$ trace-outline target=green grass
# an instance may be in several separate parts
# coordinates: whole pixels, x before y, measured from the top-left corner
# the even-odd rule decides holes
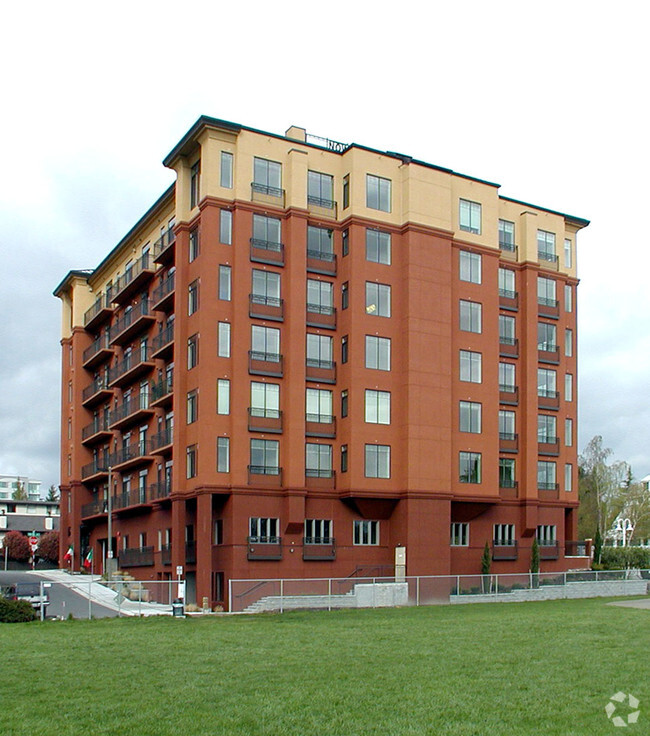
[[[231,734],[270,736],[440,735],[477,736],[536,734],[567,736],[618,733],[603,712],[609,697],[620,689],[641,699],[639,722],[624,731],[630,735],[650,732],[650,611],[607,606],[603,600],[591,600],[306,613],[177,620],[166,618],[0,625],[0,696],[0,733],[13,735],[212,736]]]

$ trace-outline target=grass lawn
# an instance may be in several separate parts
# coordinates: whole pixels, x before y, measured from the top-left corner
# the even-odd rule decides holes
[[[0,734],[12,735],[213,736],[228,734],[283,736],[332,736],[425,734],[471,736],[535,734],[566,736],[618,733],[603,711],[611,695],[621,690],[640,699],[640,720],[623,733],[650,733],[650,611],[607,606],[603,600],[571,600],[535,603],[474,605],[248,616],[177,620],[169,618],[56,622],[0,625]]]

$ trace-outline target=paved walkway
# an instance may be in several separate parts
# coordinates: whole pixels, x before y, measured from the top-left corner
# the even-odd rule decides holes
[[[643,599],[611,602],[607,605],[626,607],[631,608],[650,609],[650,598],[645,598]]]

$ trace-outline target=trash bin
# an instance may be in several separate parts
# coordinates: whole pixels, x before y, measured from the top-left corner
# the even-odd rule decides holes
[[[172,613],[173,617],[184,617],[184,607],[183,600],[179,598],[173,600],[172,605]]]

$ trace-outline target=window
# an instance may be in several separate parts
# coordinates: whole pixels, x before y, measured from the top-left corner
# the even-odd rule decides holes
[[[199,189],[200,167],[200,161],[198,161],[190,167],[190,208],[193,208],[197,206],[199,201]]]
[[[359,520],[354,520],[353,525],[353,541],[354,545],[379,545],[379,521]]]
[[[332,445],[313,443],[306,443],[305,450],[305,473],[306,477],[326,478],[331,478],[333,474],[332,471]]]
[[[221,154],[220,182],[220,186],[224,188],[233,188],[233,153],[222,151]]]
[[[498,227],[499,245],[500,249],[512,252],[514,252],[515,248],[514,223],[506,220],[499,219]]]
[[[281,283],[280,274],[275,272],[256,269],[252,270],[252,289],[251,300],[256,304],[279,307],[281,303],[280,295],[281,291]]]
[[[565,357],[572,357],[573,353],[573,333],[572,329],[567,328],[565,331]]]
[[[459,208],[459,220],[460,230],[476,234],[481,234],[481,204],[463,199],[460,199]]]
[[[373,316],[387,317],[391,317],[391,287],[387,285],[370,282],[366,282],[366,313]]]
[[[189,234],[188,261],[192,262],[198,257],[200,248],[199,245],[199,232],[198,228],[194,228]]]
[[[260,382],[251,382],[251,407],[250,412],[253,417],[275,418],[276,419],[280,417],[279,403],[280,391],[280,385]]]
[[[499,458],[499,488],[516,488],[515,473],[515,460],[511,458]]]
[[[493,529],[493,542],[495,546],[516,546],[515,528],[515,524],[494,524]]]
[[[189,285],[188,290],[188,315],[192,315],[198,310],[199,302],[199,281],[195,280]]]
[[[341,472],[343,473],[348,471],[348,445],[346,444],[341,446],[341,454],[340,458],[341,468]]]
[[[218,298],[221,300],[231,301],[231,267],[227,265],[219,265],[219,277]]]
[[[460,329],[467,332],[481,333],[482,327],[481,323],[482,313],[482,306],[480,303],[460,300]]]
[[[325,368],[329,368],[333,367],[333,337],[308,333],[306,343],[306,355],[307,365],[311,367]]]
[[[366,179],[366,206],[369,208],[389,212],[391,211],[391,180],[373,175],[367,174]]]
[[[304,544],[330,544],[333,542],[332,535],[332,520],[326,519],[305,519],[304,526]]]
[[[500,410],[498,415],[499,427],[499,438],[505,440],[514,440],[516,437],[515,422],[515,412],[507,410]]]
[[[460,350],[460,380],[465,382],[482,383],[482,353]]]
[[[573,447],[573,420],[570,418],[565,418],[565,447]]]
[[[536,538],[540,546],[555,546],[557,542],[557,529],[556,525],[538,525],[536,531]]]
[[[564,259],[566,268],[572,268],[572,244],[570,239],[564,238]]]
[[[219,545],[223,544],[223,519],[214,519],[214,530],[213,545]],[[220,595],[215,596],[215,600],[219,600],[222,599]],[[223,589],[223,580],[219,587],[218,585],[219,589]],[[219,575],[223,575],[223,573],[216,573]]]
[[[345,228],[342,232],[342,256],[345,257],[349,254],[349,229]]]
[[[331,390],[306,388],[306,421],[311,422],[329,423],[332,422],[333,406],[333,393]]]
[[[538,259],[553,262],[557,261],[555,246],[555,234],[544,230],[538,230],[537,233]]]
[[[221,415],[228,415],[230,412],[230,379],[217,379],[217,413]]]
[[[250,446],[251,472],[256,474],[273,475],[279,475],[279,442],[275,440],[251,439]]]
[[[459,401],[459,429],[461,432],[476,433],[481,433],[481,404],[476,402]]]
[[[222,209],[220,212],[220,242],[223,244],[232,245],[232,226],[233,220],[232,215],[232,211]]]
[[[341,362],[344,364],[348,362],[349,356],[349,345],[348,336],[346,335],[341,337]]]
[[[230,358],[231,354],[231,325],[227,322],[218,322],[218,357]]]
[[[187,423],[188,425],[197,421],[198,417],[198,394],[196,390],[193,390],[187,393],[187,399],[186,403],[187,413]]]
[[[538,277],[537,281],[538,305],[557,307],[556,294],[556,284],[555,280],[542,277]]]
[[[450,524],[450,546],[469,546],[469,523],[465,522],[455,522]]]
[[[391,367],[391,342],[390,338],[366,335],[365,338],[365,367],[370,369],[390,371]]]
[[[230,437],[217,437],[217,472],[223,472],[225,473],[230,472],[229,464],[230,458]]]
[[[515,346],[517,341],[515,337],[516,329],[515,317],[504,315],[499,315],[499,340],[501,344]]]
[[[482,279],[482,268],[481,255],[467,251],[460,251],[459,256],[459,272],[460,280],[471,283],[480,284]]]
[[[481,483],[481,453],[469,452],[459,452],[459,481],[462,483]]]
[[[347,173],[343,178],[343,209],[348,208],[350,203],[350,177]]]
[[[499,296],[511,299],[515,298],[516,294],[515,285],[515,273],[512,269],[498,268],[498,282]]]
[[[572,297],[573,295],[572,286],[568,284],[564,285],[564,290],[565,312],[570,313],[573,311],[572,302],[573,301]]]
[[[573,401],[573,375],[568,373],[565,376],[565,386],[564,397],[565,401],[569,402]]]
[[[573,468],[572,464],[565,464],[565,479],[564,477],[565,492],[571,492],[573,484],[572,482],[573,474]]]
[[[253,355],[256,359],[275,362],[279,362],[280,358],[280,330],[276,328],[264,327],[256,325],[251,325],[251,348]]]
[[[365,477],[374,478],[390,478],[390,446],[385,445],[365,444]]]
[[[557,344],[557,332],[555,324],[540,322],[538,324],[538,350],[550,352],[557,352],[558,348]]]
[[[391,237],[390,233],[380,231],[368,228],[366,231],[366,260],[369,261],[387,265],[391,265]]]
[[[197,476],[197,449],[196,445],[191,445],[186,448],[186,477],[189,479]]]
[[[189,370],[195,367],[198,363],[198,333],[188,338],[187,347],[187,369]]]
[[[254,159],[254,171],[253,190],[265,194],[278,197],[282,196],[282,167],[280,163],[256,157]]]
[[[548,461],[538,461],[537,479],[538,490],[556,490],[556,463]]]
[[[555,416],[547,415],[538,415],[538,443],[542,443],[553,444],[557,442],[557,422]]]
[[[341,390],[341,417],[344,418],[348,416],[348,390]]]
[[[342,310],[348,309],[349,304],[349,286],[348,282],[343,282],[341,289],[341,306]]]
[[[281,219],[255,214],[253,216],[253,240],[258,244],[267,244],[271,243],[277,245],[281,242]]]
[[[279,525],[279,519],[275,518],[265,518],[251,517],[249,520],[249,543],[262,544],[277,544],[281,541],[278,535]]]
[[[538,396],[546,398],[554,398],[557,396],[556,371],[548,369],[540,369],[538,371]]]
[[[307,226],[307,254],[309,258],[313,258],[321,260],[331,261],[334,259],[333,236],[333,231],[329,229],[312,226]]]
[[[307,310],[313,312],[323,314],[332,314],[334,310],[333,307],[333,283],[326,281],[322,281],[314,279],[307,279]]]
[[[365,389],[365,420],[367,423],[390,424],[391,398],[390,392]]]
[[[334,207],[333,194],[333,176],[309,170],[308,173],[308,204],[324,208],[332,209]]]

